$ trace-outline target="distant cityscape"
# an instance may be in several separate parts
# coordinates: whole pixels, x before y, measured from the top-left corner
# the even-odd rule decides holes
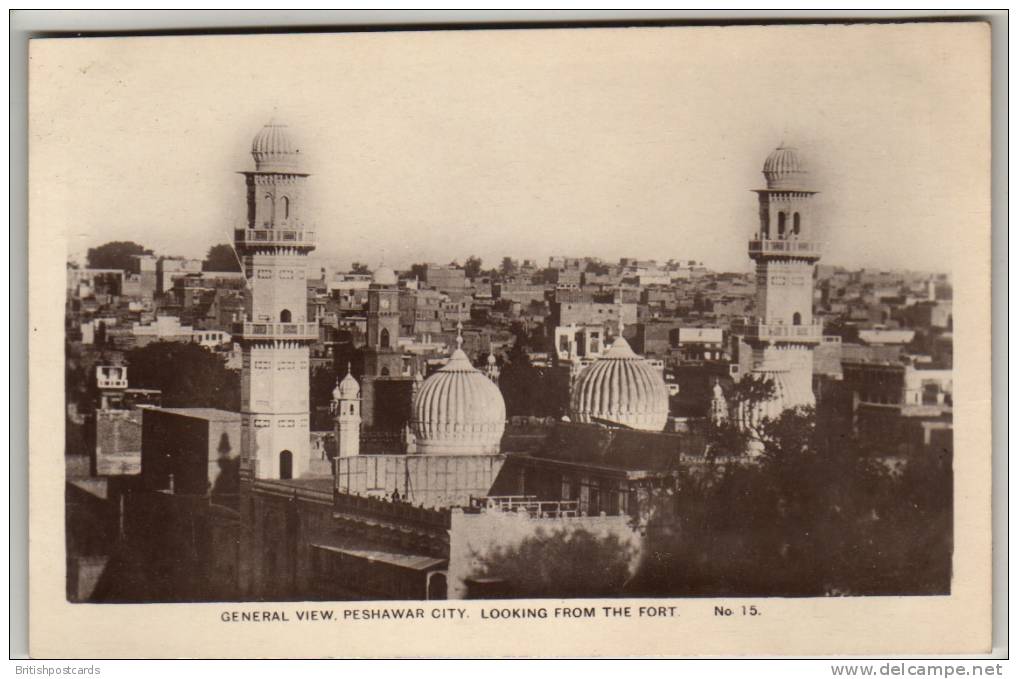
[[[341,268],[308,262],[318,238],[301,198],[315,188],[284,125],[274,121],[251,144],[256,170],[247,170],[247,225],[201,260],[167,256],[130,241],[92,247],[83,263],[68,263],[66,318],[68,597],[71,601],[151,601],[501,598],[505,597],[940,594],[950,592],[952,412],[952,287],[949,273],[856,269],[822,264],[807,166],[792,147],[779,146],[765,162],[757,206],[747,200],[745,247],[753,273],[719,273],[681,255],[681,243],[662,243],[660,259],[558,257],[490,262],[449,249],[449,263],[420,262],[398,271],[368,260]],[[564,577],[533,567],[547,558]]]

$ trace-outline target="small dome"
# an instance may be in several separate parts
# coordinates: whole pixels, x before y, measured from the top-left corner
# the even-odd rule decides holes
[[[274,119],[262,128],[252,141],[251,153],[256,163],[256,170],[262,172],[292,172],[297,170],[300,158],[300,150],[289,133],[287,125]]]
[[[636,429],[651,431],[662,431],[667,423],[669,408],[667,388],[661,374],[643,358],[635,354],[626,340],[620,334],[607,352],[580,373],[571,391],[571,419],[576,422],[591,423],[596,419],[610,421]]]
[[[768,189],[787,190],[805,189],[805,183],[808,173],[798,154],[797,149],[781,145],[768,156],[764,164],[763,173],[766,179]]]
[[[398,281],[397,276],[391,268],[382,265],[373,272],[372,283],[376,285],[391,286],[397,285]]]
[[[348,366],[347,373],[343,379],[338,385],[334,391],[334,395],[339,399],[348,400],[360,398],[360,389],[359,384],[350,372],[349,365]]]
[[[459,347],[452,355],[448,363],[421,384],[413,404],[412,424],[419,454],[495,454],[499,451],[506,420],[506,411],[503,397],[498,387],[480,371],[473,367],[465,352]]]

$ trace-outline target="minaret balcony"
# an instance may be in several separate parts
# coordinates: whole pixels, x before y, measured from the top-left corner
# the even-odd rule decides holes
[[[822,256],[823,242],[815,241],[791,239],[776,240],[762,239],[754,239],[749,241],[749,256],[753,258],[764,257],[804,259],[817,260]]]
[[[318,323],[246,322],[233,324],[233,336],[242,340],[278,340],[301,341],[315,341],[319,339]]]
[[[275,229],[245,229],[235,229],[234,233],[235,243],[238,247],[281,247],[304,248],[314,248],[316,244],[316,232],[302,228],[292,229],[283,228]]]
[[[732,326],[732,332],[749,340],[772,342],[802,343],[817,344],[823,340],[823,323],[815,323],[807,325],[795,325],[779,323],[744,322],[734,322]]]

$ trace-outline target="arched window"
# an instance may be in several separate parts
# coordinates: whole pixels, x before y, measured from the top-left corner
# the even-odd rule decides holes
[[[293,478],[293,456],[290,450],[283,450],[279,456],[279,478],[284,480]]]
[[[800,213],[795,212],[793,216],[793,233],[797,235],[800,233],[801,220],[800,219]]]
[[[780,237],[784,236],[785,232],[786,222],[786,213],[782,212],[779,212],[778,217],[778,236]]]
[[[263,201],[263,222],[271,222],[274,217],[274,201],[271,194],[265,194]]]
[[[282,204],[283,214],[284,219],[289,219],[290,215],[290,200],[288,197],[284,196],[282,200]]]
[[[290,323],[292,319],[291,311],[287,309],[283,309],[280,313],[280,323]]]
[[[384,349],[390,347],[390,336],[388,330],[383,328],[381,331],[379,341],[380,347]]]
[[[381,376],[386,377],[390,375],[390,372],[388,368],[382,368],[381,371]]]
[[[798,311],[793,314],[792,320],[792,324],[797,326],[802,324],[801,323],[801,315]]]

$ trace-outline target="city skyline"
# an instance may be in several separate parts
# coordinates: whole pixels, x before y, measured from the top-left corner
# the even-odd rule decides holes
[[[752,190],[762,187],[761,160],[781,141],[798,147],[815,177],[822,234],[835,265],[943,271],[938,235],[956,227],[959,215],[979,215],[989,203],[965,182],[979,175],[982,138],[966,124],[965,101],[984,85],[964,79],[947,58],[955,44],[937,40],[937,25],[882,42],[892,46],[877,57],[868,51],[865,33],[846,26],[815,33],[791,27],[757,32],[752,28],[668,30],[576,31],[550,42],[522,32],[488,46],[482,32],[388,36],[328,35],[267,38],[288,56],[282,63],[275,49],[247,51],[244,36],[152,41],[143,57],[125,40],[94,39],[75,45],[81,66],[45,74],[52,84],[75,94],[76,115],[38,122],[32,136],[67,138],[57,157],[40,153],[33,172],[67,187],[57,199],[39,206],[43,217],[69,223],[71,257],[109,240],[134,240],[161,253],[202,258],[210,245],[229,242],[232,228],[240,224],[249,135],[274,114],[289,124],[307,157],[313,188],[308,209],[319,235],[319,260],[405,267],[420,261],[448,262],[475,254],[491,267],[506,256],[544,261],[552,254],[695,260],[715,270],[748,272],[751,262],[727,244],[750,239],[757,218]],[[717,30],[738,31],[746,36],[737,54],[716,50]],[[221,66],[199,80],[188,76],[214,53]],[[800,53],[825,55],[807,62]]]

